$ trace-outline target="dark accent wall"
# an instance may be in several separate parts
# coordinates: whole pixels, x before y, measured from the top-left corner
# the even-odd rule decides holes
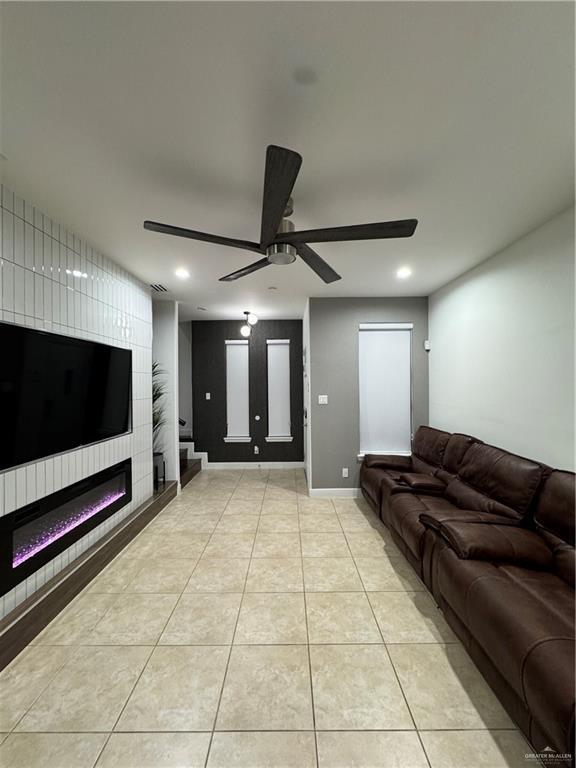
[[[229,321],[197,321],[192,323],[193,397],[193,433],[195,450],[208,453],[209,462],[284,462],[303,461],[303,390],[302,321],[295,320],[260,321],[253,327],[249,342],[250,431],[252,443],[225,443],[223,439],[227,432],[226,409],[226,359],[225,340],[242,339],[240,332],[241,320]],[[267,375],[267,339],[290,339],[290,372],[292,443],[266,443],[265,438],[268,432]],[[206,391],[211,393],[211,400],[205,400]],[[254,446],[258,446],[260,454],[254,455]],[[255,415],[260,415],[260,421],[255,420]]]

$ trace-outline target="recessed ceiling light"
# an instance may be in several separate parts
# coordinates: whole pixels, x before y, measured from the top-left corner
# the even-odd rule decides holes
[[[182,279],[186,279],[190,277],[190,273],[184,268],[179,268],[175,270],[175,274],[178,278]]]
[[[396,275],[399,279],[405,279],[409,278],[412,274],[412,272],[411,268],[407,266],[402,266],[404,267],[401,267],[397,270]]]
[[[318,74],[312,67],[306,66],[302,66],[297,68],[293,71],[292,75],[295,82],[301,85],[311,85],[317,82],[318,78]]]

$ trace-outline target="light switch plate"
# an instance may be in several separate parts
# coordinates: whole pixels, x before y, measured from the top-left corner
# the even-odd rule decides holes
[[[328,404],[328,395],[318,395],[318,403],[319,405],[323,405]]]
[[[211,398],[211,394],[210,392],[206,392],[205,394],[205,398],[206,400],[210,400]]]

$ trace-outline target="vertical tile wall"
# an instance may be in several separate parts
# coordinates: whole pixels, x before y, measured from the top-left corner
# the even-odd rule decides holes
[[[76,236],[3,186],[1,190],[0,225],[0,320],[7,322],[132,349],[133,373],[133,430],[130,434],[0,473],[0,516],[132,456],[134,500],[0,599],[0,618],[7,614],[128,515],[152,493],[151,356],[152,334],[152,310],[149,288]]]

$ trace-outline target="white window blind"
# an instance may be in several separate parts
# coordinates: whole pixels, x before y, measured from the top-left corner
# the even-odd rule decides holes
[[[379,323],[360,325],[359,338],[360,453],[409,453],[411,444],[411,334],[412,324],[402,323],[391,324]]]
[[[267,369],[268,391],[268,431],[267,442],[291,442],[290,385],[290,341],[283,339],[268,339],[267,344]]]
[[[250,442],[249,415],[249,348],[247,340],[226,340],[226,386],[227,408],[227,434],[223,441],[227,442]]]

